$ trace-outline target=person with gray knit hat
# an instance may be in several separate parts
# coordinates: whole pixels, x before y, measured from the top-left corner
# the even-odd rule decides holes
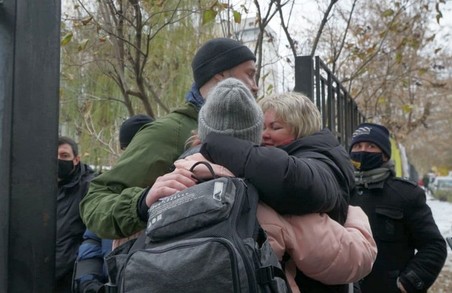
[[[347,181],[329,180],[333,174],[329,170],[331,164],[337,172],[342,168],[326,156],[317,153],[319,146],[312,139],[320,142],[324,150],[331,145],[335,153],[327,154],[344,163],[349,174],[349,179],[353,183],[353,174],[351,165],[345,149],[339,150],[339,144],[332,134],[320,133],[320,113],[309,98],[290,94],[277,95],[267,99],[264,108],[266,115],[276,109],[280,113],[297,113],[291,115],[282,115],[284,120],[274,121],[270,115],[264,117],[262,110],[242,82],[228,77],[211,90],[199,114],[198,133],[199,143],[211,144],[215,141],[224,146],[219,152],[236,149],[224,156],[223,164],[211,163],[212,169],[217,176],[237,176],[248,179],[247,184],[254,184],[260,191],[259,195],[264,196],[264,192],[274,194],[278,199],[278,204],[294,207],[293,213],[278,214],[267,205],[260,203],[258,210],[258,220],[266,231],[280,258],[286,253],[294,260],[298,270],[307,274],[302,281],[296,280],[293,269],[287,277],[293,291],[314,292],[332,292],[332,288],[320,283],[348,283],[350,279],[359,279],[369,273],[376,255],[376,246],[368,236],[370,242],[362,242],[362,238],[350,239],[359,234],[334,231],[333,225],[340,230],[347,231],[349,223],[359,223],[367,228],[369,235],[371,230],[363,211],[346,208],[345,212],[352,222],[343,222],[345,227],[334,221],[341,217],[343,200],[321,199],[324,194],[339,196],[342,192],[338,184],[348,188]],[[175,162],[176,170],[159,178],[158,183],[151,188],[148,204],[152,204],[160,198],[171,194],[175,189],[187,186],[193,178],[204,180],[211,178],[212,174],[208,168],[201,165],[191,172],[191,168],[196,162],[212,160],[199,154],[202,145],[196,145]],[[264,129],[277,132],[275,135],[281,138],[285,133],[308,137],[295,141],[290,148],[296,156],[287,155],[281,145],[261,146]],[[305,217],[296,216],[302,214],[302,208],[306,213],[317,212],[310,198],[320,199],[321,204],[328,207],[332,216],[328,218],[328,222],[307,222]],[[240,162],[250,173],[244,174],[233,166],[234,162]],[[307,226],[314,229],[315,233],[307,233],[312,241],[305,241],[309,238],[302,235]],[[310,279],[309,265],[316,271],[316,280]],[[318,266],[326,265],[322,277],[318,273]],[[293,132],[285,129],[287,123],[294,123]],[[185,174],[185,180],[172,181],[176,176]],[[325,239],[325,234],[338,237],[329,241]],[[321,194],[310,186],[322,186]],[[333,251],[334,259],[330,259],[325,251]],[[317,219],[323,217],[318,212],[310,216]],[[292,192],[299,202],[293,201],[290,194]],[[309,256],[297,257],[309,251]],[[303,159],[302,152],[310,155]],[[307,200],[300,199],[306,193]],[[342,243],[332,247],[330,243]],[[349,247],[357,253],[349,253]],[[343,255],[342,259],[336,258],[338,254]],[[345,275],[354,277],[344,280]],[[317,233],[327,230],[331,233]],[[285,235],[285,231],[298,231],[293,233],[289,232]],[[310,285],[299,287],[301,283]],[[292,248],[285,252],[284,247]],[[314,256],[313,249],[319,254]],[[314,178],[323,178],[312,180],[311,173]]]
[[[229,135],[246,140],[251,141],[260,145],[263,127],[263,114],[261,109],[256,102],[253,96],[247,87],[240,81],[234,78],[229,78],[220,82],[209,94],[205,104],[200,111],[198,119],[198,134],[201,141],[203,141],[209,133],[216,133]]]
[[[360,206],[368,216],[378,250],[377,258],[370,274],[358,283],[362,293],[393,292],[426,292],[433,283],[442,269],[447,253],[445,242],[434,220],[430,209],[426,202],[425,191],[414,183],[395,176],[394,163],[390,160],[391,154],[390,134],[387,128],[382,125],[371,123],[364,123],[359,125],[353,134],[350,150],[350,156],[355,169],[356,192],[352,195],[350,204]]]
[[[185,96],[186,103],[165,116],[144,127],[134,136],[133,141],[112,168],[94,179],[90,184],[89,191],[80,204],[80,214],[87,227],[101,237],[114,239],[128,237],[146,226],[149,205],[145,204],[149,188],[155,184],[156,179],[163,175],[171,167],[174,159],[179,157],[185,150],[187,139],[192,135],[192,131],[198,127],[198,114],[205,101],[208,94],[220,81],[230,77],[236,78],[242,82],[253,95],[257,94],[258,88],[255,78],[257,69],[255,63],[256,57],[251,50],[239,41],[225,38],[215,38],[204,43],[194,55],[192,66],[194,83]],[[111,209],[112,204],[119,209]]]

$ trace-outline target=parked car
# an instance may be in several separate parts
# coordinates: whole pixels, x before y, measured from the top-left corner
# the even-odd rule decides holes
[[[452,176],[439,176],[434,179],[434,181],[430,184],[429,188],[433,196],[438,199],[444,201],[448,201],[452,202]]]

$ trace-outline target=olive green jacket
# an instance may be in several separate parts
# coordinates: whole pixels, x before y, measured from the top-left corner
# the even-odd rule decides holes
[[[115,166],[110,170],[96,177],[91,181],[88,193],[80,203],[80,212],[82,219],[88,228],[100,237],[110,239],[126,237],[145,228],[146,223],[141,220],[138,215],[137,205],[141,195],[146,187],[152,186],[157,177],[169,172],[173,162],[184,152],[186,140],[191,136],[191,131],[197,129],[197,121],[198,111],[194,105],[187,103],[185,106],[141,128],[120,158]]]

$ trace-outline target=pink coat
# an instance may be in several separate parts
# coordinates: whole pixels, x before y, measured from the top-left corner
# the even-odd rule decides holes
[[[259,222],[267,233],[271,246],[281,261],[285,251],[290,255],[290,259],[286,266],[286,274],[293,292],[300,292],[294,280],[295,272],[295,266],[307,276],[326,284],[344,284],[358,281],[370,273],[377,254],[377,247],[373,238],[367,215],[358,207],[350,206],[346,223],[342,226],[325,214],[310,214],[302,216],[280,215],[267,205],[261,203],[258,208],[257,215]]]

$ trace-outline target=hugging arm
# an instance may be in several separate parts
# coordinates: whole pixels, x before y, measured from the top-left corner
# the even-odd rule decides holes
[[[340,187],[333,173],[324,162],[315,159],[294,157],[279,148],[257,146],[250,142],[232,137],[212,133],[207,136],[201,148],[201,154],[214,163],[224,166],[237,176],[248,179],[259,191],[260,199],[282,214],[305,214],[315,212],[328,212],[332,210],[340,198]]]
[[[289,261],[294,263],[299,270],[309,277],[328,285],[343,284],[357,281],[370,273],[377,254],[377,248],[373,237],[368,219],[364,212],[358,207],[349,207],[347,220],[343,226],[331,219],[328,215],[316,213],[300,216],[280,216],[268,206],[261,204],[258,209],[258,218],[261,225],[267,232],[271,246],[281,261],[285,251],[290,256]]]

